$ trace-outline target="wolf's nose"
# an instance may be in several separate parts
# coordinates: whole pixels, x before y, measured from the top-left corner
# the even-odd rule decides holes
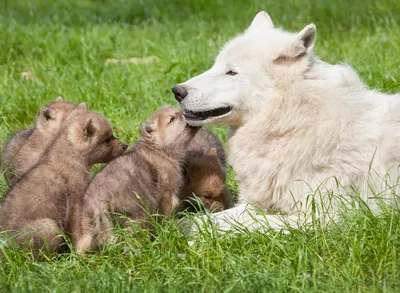
[[[178,85],[177,85],[172,88],[172,92],[174,93],[175,97],[175,99],[179,102],[180,102],[188,95],[188,91],[185,88],[185,87]]]

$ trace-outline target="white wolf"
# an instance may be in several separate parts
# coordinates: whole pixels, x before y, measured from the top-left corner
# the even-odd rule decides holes
[[[376,208],[378,199],[387,199],[395,194],[400,164],[400,95],[389,95],[370,90],[360,81],[356,72],[349,66],[328,64],[318,59],[313,53],[316,36],[316,27],[311,23],[298,33],[290,33],[275,27],[267,12],[259,12],[246,31],[226,44],[218,55],[212,68],[202,74],[174,87],[175,97],[185,111],[185,117],[188,123],[194,126],[209,124],[222,124],[234,127],[235,131],[229,141],[229,160],[235,172],[239,187],[239,206],[213,215],[214,222],[224,229],[232,229],[232,221],[225,220],[230,217],[249,228],[259,228],[259,222],[253,220],[261,218],[269,228],[280,229],[287,223],[295,227],[306,220],[311,213],[310,204],[336,212],[339,202],[328,195],[337,194],[345,201],[358,197],[370,208]],[[265,211],[264,215],[248,213],[255,206]],[[276,213],[268,214],[272,209]]]

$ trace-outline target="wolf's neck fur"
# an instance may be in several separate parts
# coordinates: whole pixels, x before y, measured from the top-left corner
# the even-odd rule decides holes
[[[292,154],[297,150],[295,157],[299,160],[304,156],[305,152],[321,152],[328,158],[333,151],[341,149],[341,141],[348,138],[356,137],[360,140],[366,140],[365,145],[372,145],[371,141],[374,135],[378,137],[381,131],[380,124],[388,111],[389,100],[387,95],[381,94],[381,98],[377,98],[377,93],[368,90],[360,80],[355,72],[351,67],[339,65],[331,65],[315,59],[307,71],[302,76],[283,86],[279,85],[273,96],[265,98],[259,107],[235,133],[240,133],[238,137],[233,136],[229,143],[231,149],[241,147],[240,140],[246,138],[262,143],[274,144],[278,141],[283,141],[294,146],[300,144],[303,148],[293,147]],[[360,132],[369,133],[363,136],[359,136]]]
[[[355,70],[350,66],[346,64],[330,64],[323,61],[312,55],[308,69],[303,75],[303,80],[308,80],[324,82],[326,87],[328,84],[331,88],[332,86],[341,87],[352,87],[360,89],[365,89],[364,83],[360,80],[359,76]]]
[[[259,116],[269,115],[273,112],[279,112],[283,115],[286,114],[290,115],[301,109],[312,109],[314,103],[320,105],[319,109],[314,108],[314,113],[326,110],[333,115],[333,105],[327,105],[332,102],[339,106],[338,111],[348,110],[358,104],[361,105],[357,112],[367,111],[374,108],[370,105],[376,105],[376,100],[369,99],[368,90],[357,74],[350,66],[344,65],[332,65],[324,62],[313,56],[309,63],[302,62],[303,72],[290,72],[290,68],[285,69],[285,71],[278,72],[273,79],[275,86],[274,92],[267,92],[262,89],[251,93],[257,97],[248,100],[257,100],[257,103],[249,105],[249,110],[244,119],[242,126]],[[350,108],[342,108],[346,105],[350,105]]]

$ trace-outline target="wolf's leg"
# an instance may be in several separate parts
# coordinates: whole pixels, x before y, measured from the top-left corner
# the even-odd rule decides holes
[[[267,212],[255,208],[250,205],[242,203],[233,208],[217,213],[200,217],[194,219],[194,223],[186,222],[183,228],[185,233],[190,234],[194,234],[198,233],[202,230],[207,229],[207,223],[210,223],[216,227],[221,231],[234,231],[238,232],[243,231],[268,231],[273,230],[278,231],[285,230],[289,227],[298,228],[309,221],[304,217],[300,217],[298,213],[290,215],[267,214]]]

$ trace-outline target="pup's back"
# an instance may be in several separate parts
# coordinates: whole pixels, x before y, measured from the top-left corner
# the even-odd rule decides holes
[[[226,175],[226,158],[222,144],[215,135],[208,131],[201,129],[197,133],[191,142],[185,157],[184,172],[184,182],[180,194],[181,201],[189,200],[189,202],[183,202],[179,210],[193,206],[190,202],[194,193],[201,201],[208,210],[219,211],[232,207],[233,203],[231,196],[228,189],[225,185]]]
[[[217,156],[217,159],[223,170],[225,173],[226,165],[226,156],[221,142],[211,131],[203,130],[205,129],[200,129],[195,136],[189,145],[188,150],[186,156],[187,157],[205,154],[212,149],[215,148]]]
[[[101,232],[105,231],[110,232],[112,225],[108,217],[113,213],[123,214],[132,219],[138,220],[147,218],[147,211],[150,213],[156,213],[158,208],[158,198],[152,195],[157,192],[157,179],[159,175],[156,167],[153,163],[146,160],[140,153],[140,147],[136,146],[125,154],[106,165],[95,177],[87,189],[81,202],[75,205],[71,220],[73,245],[76,246],[78,253],[92,246],[101,246],[109,237],[108,233],[101,235]],[[91,243],[94,236],[97,240],[93,240],[97,243]],[[91,225],[94,219],[95,224]]]
[[[48,147],[53,141],[57,135],[63,122],[68,115],[75,109],[76,105],[66,101],[65,102],[60,96],[57,100],[43,107],[40,111],[36,122],[35,127],[26,129],[16,133],[4,147],[1,168],[2,173],[5,169],[5,176],[10,188],[27,173],[39,160]]]
[[[13,159],[14,157],[34,131],[34,128],[29,128],[20,131],[14,134],[12,137],[4,146],[2,154],[2,160],[0,168],[0,172],[6,171],[5,170]],[[12,174],[6,174],[9,178]]]

